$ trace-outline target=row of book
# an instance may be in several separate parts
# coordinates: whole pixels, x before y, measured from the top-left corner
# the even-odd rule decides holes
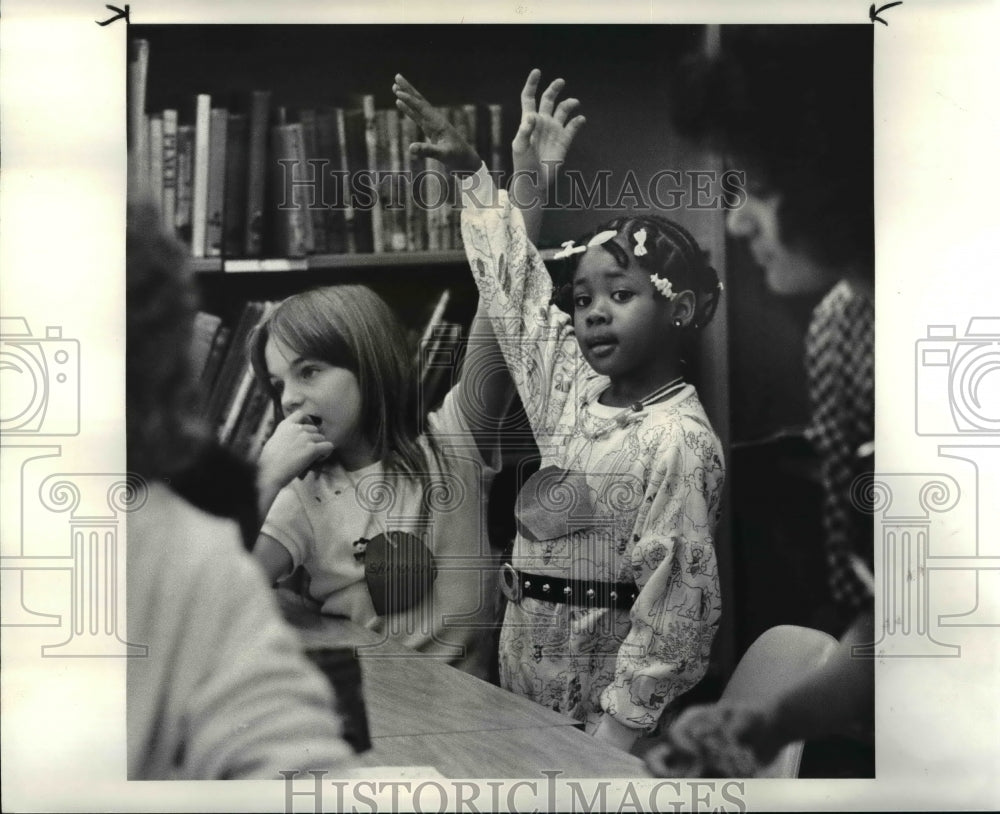
[[[190,245],[193,257],[300,257],[315,253],[329,254],[460,249],[461,244],[454,185],[438,161],[412,157],[408,145],[422,139],[417,126],[395,109],[376,109],[374,95],[360,94],[346,106],[320,105],[291,111],[277,101],[268,89],[218,98],[206,93],[197,95],[188,108],[145,111],[145,86],[150,49],[146,41],[133,42],[130,60],[130,151],[138,183],[160,205],[164,226]],[[482,107],[463,105],[439,109],[484,156],[492,172],[505,171],[501,104]]]
[[[255,462],[274,429],[277,417],[271,396],[254,374],[250,361],[248,342],[252,329],[266,317],[277,303],[267,301],[247,301],[234,324],[227,325],[218,315],[199,311],[195,321],[191,353],[195,378],[199,385],[202,415],[222,444],[247,461]],[[446,288],[438,297],[433,311],[417,344],[416,358],[420,380],[420,409],[427,413],[440,403],[452,381],[462,342],[462,326],[444,319],[451,293]]]

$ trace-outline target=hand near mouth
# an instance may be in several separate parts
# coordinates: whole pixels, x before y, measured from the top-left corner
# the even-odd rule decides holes
[[[315,464],[329,457],[334,452],[334,445],[323,437],[320,428],[322,421],[316,416],[308,414],[304,410],[296,409],[277,425],[273,433],[260,454],[258,483],[261,491],[278,491],[297,477],[301,477]]]

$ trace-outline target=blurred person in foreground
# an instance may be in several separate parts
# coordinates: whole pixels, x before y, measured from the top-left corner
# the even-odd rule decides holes
[[[654,773],[671,776],[752,776],[790,741],[845,737],[870,745],[873,738],[874,700],[873,662],[854,655],[853,646],[873,642],[872,520],[851,502],[852,483],[870,471],[874,424],[874,328],[873,149],[871,95],[871,26],[735,26],[723,28],[719,56],[694,56],[685,62],[674,83],[675,123],[681,132],[711,144],[723,153],[729,168],[745,171],[745,203],[727,213],[726,228],[731,237],[745,239],[771,290],[783,296],[826,293],[813,313],[805,341],[806,372],[811,414],[806,436],[817,454],[822,491],[822,519],[829,588],[840,615],[841,642],[827,662],[781,697],[757,704],[726,702],[686,709],[646,759]]]
[[[260,568],[245,551],[237,522],[197,510],[168,486],[172,479],[204,459],[208,436],[194,418],[188,356],[194,312],[194,296],[188,276],[185,249],[160,231],[158,213],[151,204],[135,203],[129,206],[127,232],[126,426],[128,464],[136,505],[128,517],[127,588],[129,642],[148,648],[147,656],[129,659],[127,671],[127,747],[129,779],[188,779],[281,778],[280,770],[330,769],[351,755],[327,680],[306,658],[296,635],[283,621]]]

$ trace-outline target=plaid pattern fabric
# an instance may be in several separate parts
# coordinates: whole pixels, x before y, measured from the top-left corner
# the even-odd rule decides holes
[[[842,280],[831,290],[814,311],[806,339],[806,370],[812,416],[807,435],[819,453],[823,493],[822,514],[829,582],[834,602],[846,612],[853,613],[872,598],[871,587],[858,575],[857,558],[870,570],[873,558],[872,520],[853,506],[850,495],[851,483],[864,468],[856,453],[861,444],[874,440],[874,307],[872,301]]]

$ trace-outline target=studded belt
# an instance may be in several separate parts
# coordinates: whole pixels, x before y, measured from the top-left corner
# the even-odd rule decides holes
[[[571,579],[548,575],[536,574],[515,569],[511,564],[505,563],[501,569],[500,582],[502,591],[509,600],[517,602],[524,597],[545,601],[588,607],[604,607],[626,610],[631,608],[638,594],[638,588],[634,583],[622,582],[607,582]]]

